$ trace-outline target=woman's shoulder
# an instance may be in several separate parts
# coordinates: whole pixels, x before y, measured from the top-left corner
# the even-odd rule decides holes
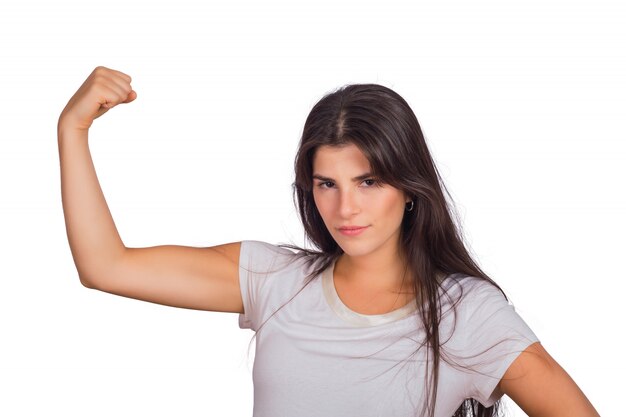
[[[264,241],[256,240],[241,240],[242,250],[244,245],[248,251],[251,251],[267,254],[293,255],[295,252],[289,249],[283,247],[278,244],[275,244]]]
[[[263,268],[271,268],[272,270],[299,269],[308,270],[311,256],[307,256],[307,254],[302,252],[297,252],[286,247],[280,246],[283,244],[275,244],[259,240],[244,240],[241,242],[240,259],[240,265],[244,267]]]
[[[487,306],[500,307],[508,305],[509,303],[504,293],[494,281],[485,278],[459,273],[446,276],[441,283],[441,299],[442,305],[449,305],[455,308],[463,310],[467,312],[487,307]]]
[[[463,275],[457,275],[447,279],[441,288],[445,288],[441,299],[442,323],[458,336],[455,343],[463,343],[464,337],[468,335],[484,335],[489,332],[493,332],[495,337],[499,335],[506,335],[512,332],[518,332],[529,337],[533,336],[526,325],[516,312],[514,306],[508,299],[498,285],[491,280],[479,277]]]
[[[461,273],[454,273],[442,277],[440,287],[447,292],[457,292],[460,294],[465,294],[469,292],[491,292],[496,291],[502,293],[497,284],[493,280]]]

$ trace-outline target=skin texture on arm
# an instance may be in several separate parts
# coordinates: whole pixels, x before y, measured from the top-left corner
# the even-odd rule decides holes
[[[118,104],[131,102],[138,96],[130,86],[131,77],[123,73],[103,67],[97,67],[72,97],[60,115],[57,126],[59,155],[61,172],[61,193],[68,240],[81,282],[90,287],[97,277],[110,275],[111,267],[125,254],[125,247],[116,227],[98,180],[88,145],[88,132],[95,118],[99,117]]]
[[[531,417],[599,417],[598,413],[588,399],[570,376],[549,354],[540,343],[534,343],[518,356],[508,369],[501,380],[496,389],[501,393],[508,395],[521,409]]]

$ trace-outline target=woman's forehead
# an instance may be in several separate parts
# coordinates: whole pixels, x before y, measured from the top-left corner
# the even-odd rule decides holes
[[[323,171],[328,174],[332,172],[358,175],[371,170],[370,164],[367,158],[360,149],[354,145],[349,145],[340,147],[330,146],[321,147],[316,151],[312,165],[314,173],[323,174],[317,171]]]

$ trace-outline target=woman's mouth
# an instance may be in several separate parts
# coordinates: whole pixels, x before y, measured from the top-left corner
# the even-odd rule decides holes
[[[361,227],[355,226],[351,226],[347,227],[339,228],[339,231],[343,234],[347,236],[355,236],[361,234],[368,226]]]

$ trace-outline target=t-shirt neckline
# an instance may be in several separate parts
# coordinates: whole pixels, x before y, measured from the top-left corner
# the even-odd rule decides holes
[[[372,315],[361,314],[352,310],[345,305],[338,295],[334,283],[333,276],[335,260],[322,273],[322,282],[324,295],[331,309],[342,319],[354,325],[361,327],[367,327],[376,326],[392,322],[406,317],[417,309],[415,302],[410,302],[406,305],[400,308],[384,314]]]

